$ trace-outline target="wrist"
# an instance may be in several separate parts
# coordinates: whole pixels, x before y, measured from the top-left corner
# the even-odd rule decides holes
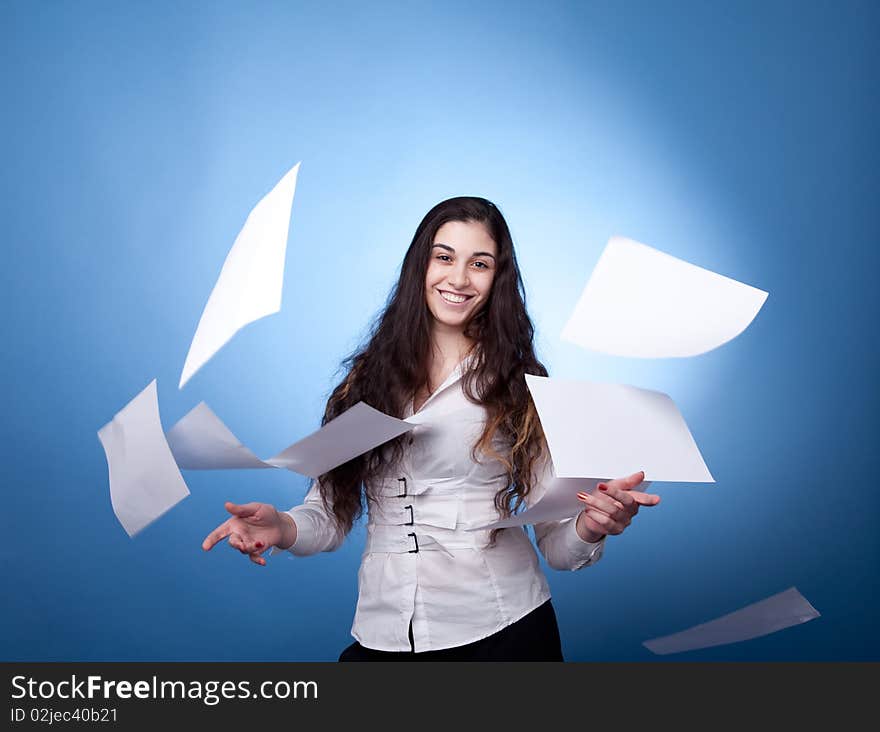
[[[295,543],[297,536],[297,528],[295,522],[289,513],[276,510],[281,524],[281,538],[277,545],[279,549],[288,549]]]
[[[605,538],[606,534],[592,531],[586,526],[586,515],[584,511],[581,511],[578,515],[575,527],[579,537],[585,542],[590,543],[596,543]]]

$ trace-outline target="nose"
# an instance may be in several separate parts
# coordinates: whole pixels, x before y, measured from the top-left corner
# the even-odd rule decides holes
[[[457,290],[462,290],[469,285],[469,280],[468,276],[467,263],[464,262],[456,267],[455,271],[451,272],[448,279],[451,287]]]

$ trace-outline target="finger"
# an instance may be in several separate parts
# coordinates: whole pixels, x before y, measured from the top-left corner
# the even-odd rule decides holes
[[[243,542],[244,550],[251,554],[255,553],[257,554],[261,554],[267,550],[263,542],[259,541],[253,541],[247,540]]]
[[[622,504],[610,497],[605,495],[587,494],[582,492],[577,494],[579,499],[591,507],[599,510],[609,515],[615,515],[625,513],[625,510]]]
[[[206,551],[210,550],[215,545],[231,533],[230,521],[227,520],[208,535],[204,540],[201,547]]]
[[[245,543],[241,536],[235,533],[231,533],[229,537],[229,545],[243,553],[246,553],[245,547]]]
[[[640,505],[645,506],[652,506],[656,505],[660,502],[661,498],[659,495],[646,493],[637,491],[631,491],[630,494],[635,501]]]
[[[584,522],[587,528],[591,533],[605,535],[606,533],[605,528],[600,524],[591,518],[588,511],[584,509]]]
[[[241,505],[226,501],[224,505],[227,511],[241,518],[253,516],[259,509],[262,504],[257,502],[253,502]]]
[[[613,481],[606,483],[598,483],[597,489],[616,500],[631,513],[635,501],[630,494],[630,491],[623,490],[615,485]]]
[[[248,555],[252,562],[261,566],[265,566],[266,562],[264,558],[258,553],[252,553]]]
[[[625,526],[607,515],[594,509],[586,509],[587,517],[591,519],[601,526],[601,531],[608,534],[620,534],[624,530]]]
[[[608,485],[612,485],[616,488],[624,490],[631,490],[636,487],[644,481],[645,477],[644,471],[640,471],[623,478],[620,478],[605,482]]]

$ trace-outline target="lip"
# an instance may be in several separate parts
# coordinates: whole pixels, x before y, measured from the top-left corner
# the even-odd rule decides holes
[[[462,309],[465,305],[466,306],[475,295],[467,295],[463,293],[457,293],[453,291],[445,290],[436,289],[444,304],[452,308]],[[442,292],[444,292],[455,295],[467,297],[467,299],[460,303],[454,303],[449,301],[442,297]]]

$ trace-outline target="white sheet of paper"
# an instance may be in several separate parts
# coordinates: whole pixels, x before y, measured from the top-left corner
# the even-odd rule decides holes
[[[416,423],[392,417],[362,402],[358,403],[310,435],[287,448],[265,462],[314,478],[414,428]]]
[[[290,217],[300,163],[297,163],[252,210],[227,256],[218,279],[210,295],[199,322],[182,371],[179,388],[183,387],[194,374],[243,327],[261,318],[279,311],[281,307],[283,278]]]
[[[532,506],[516,515],[496,522],[467,530],[481,530],[499,528],[508,528],[558,520],[573,517],[585,508],[585,504],[578,500],[576,494],[580,491],[590,494],[594,491],[601,479],[579,478],[553,478],[548,485],[544,496]],[[640,488],[647,484],[646,480]]]
[[[371,407],[363,402],[359,402],[325,425],[270,459],[263,460],[242,444],[211,409],[203,401],[177,422],[167,434],[168,443],[179,468],[196,470],[266,468],[284,468],[314,478],[410,430],[427,419],[422,413],[412,420],[399,420]]]
[[[782,592],[711,621],[693,627],[677,633],[646,641],[642,644],[655,654],[662,655],[717,646],[743,641],[762,636],[817,618],[821,615],[801,594],[794,586]]]
[[[245,447],[208,406],[205,402],[201,402],[173,426],[166,435],[169,446],[180,469],[203,470],[222,469],[275,468],[258,457],[249,448]]]
[[[190,494],[164,436],[158,408],[156,380],[154,380],[98,431],[98,437],[105,451],[108,467],[111,503],[115,514],[131,538]]]
[[[589,349],[617,356],[650,358],[695,356],[718,347],[740,334],[752,322],[768,296],[766,292],[702,268],[630,239],[617,236],[610,239],[561,334],[563,339]]]
[[[557,477],[587,477],[603,479],[620,478],[644,469],[646,480],[677,482],[714,482],[687,425],[671,398],[663,393],[620,384],[610,384],[526,375],[527,384],[535,403],[547,440]]]

